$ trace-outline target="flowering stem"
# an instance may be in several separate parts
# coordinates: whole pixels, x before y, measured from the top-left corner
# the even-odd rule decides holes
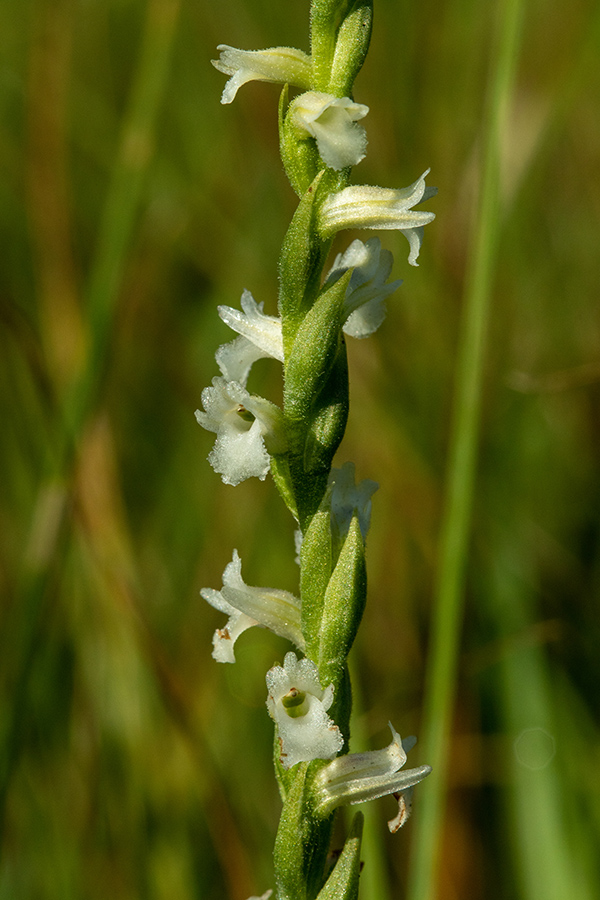
[[[408,900],[433,900],[438,869],[446,787],[448,746],[457,672],[458,649],[464,605],[464,590],[476,468],[481,406],[481,390],[485,356],[485,341],[501,215],[500,179],[501,171],[500,149],[516,67],[522,0],[501,0],[498,7],[499,24],[497,48],[490,75],[487,119],[485,123],[482,176],[478,208],[474,223],[474,235],[465,291],[465,300],[459,345],[446,492],[440,539],[440,557],[434,600],[430,661],[427,674],[424,725],[426,754],[433,767],[433,774],[424,787],[417,817]]]
[[[401,283],[388,281],[393,260],[377,239],[353,241],[325,275],[325,267],[334,234],[347,228],[399,229],[410,242],[409,263],[416,266],[424,227],[435,214],[412,209],[436,192],[424,184],[428,170],[407,189],[350,186],[350,169],[364,158],[368,139],[360,122],[370,110],[352,99],[352,85],[367,52],[371,32],[372,0],[313,0],[311,16],[311,58],[291,47],[249,52],[222,45],[215,67],[229,76],[221,101],[230,104],[240,86],[251,79],[284,83],[279,105],[279,135],[283,166],[300,201],[283,243],[279,264],[279,317],[267,316],[247,290],[242,296],[242,311],[220,306],[219,315],[240,336],[217,350],[216,359],[222,374],[202,394],[204,409],[195,413],[200,424],[218,435],[209,459],[226,483],[235,484],[253,475],[263,479],[270,469],[280,494],[299,525],[300,598],[282,591],[245,585],[237,550],[223,574],[223,589],[203,588],[202,597],[230,618],[213,639],[213,657],[221,662],[235,662],[234,643],[247,628],[259,624],[292,641],[305,658],[290,652],[267,673],[267,709],[276,726],[274,766],[284,804],[274,854],[278,900],[357,900],[363,816],[356,815],[336,864],[327,862],[336,808],[391,794],[398,800],[398,815],[387,824],[395,832],[409,816],[411,789],[431,771],[427,765],[401,772],[415,739],[402,739],[391,725],[392,742],[382,750],[349,755],[351,694],[348,659],[366,604],[365,544],[375,483],[367,480],[355,485],[353,463],[332,469],[333,458],[344,435],[349,409],[348,363],[344,336],[367,337],[385,318],[384,301]],[[283,362],[283,409],[248,392],[246,384],[253,362],[266,355]],[[290,85],[306,91],[290,101]]]

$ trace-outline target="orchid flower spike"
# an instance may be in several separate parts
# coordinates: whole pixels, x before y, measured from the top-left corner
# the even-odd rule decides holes
[[[387,283],[393,264],[393,257],[390,251],[382,248],[379,238],[375,237],[364,243],[358,239],[352,242],[343,254],[338,254],[328,275],[327,282],[332,283],[336,281],[349,269],[354,269],[348,286],[343,308],[346,319],[343,330],[347,335],[357,338],[364,338],[373,333],[384,320],[386,313],[385,301],[402,283],[401,279]]]
[[[325,165],[335,170],[339,170],[355,165],[366,156],[367,139],[365,129],[357,122],[368,114],[369,107],[355,102],[347,97],[339,98],[326,93],[309,91],[294,99],[290,105],[291,118],[296,128],[307,133],[316,140],[319,153]]]
[[[237,382],[228,380],[224,377],[214,377],[211,387],[204,388],[202,395],[203,411],[197,410],[195,414],[198,423],[204,428],[217,434],[215,445],[208,458],[215,471],[221,475],[224,483],[236,485],[253,475],[263,481],[270,469],[270,454],[283,453],[286,447],[282,411],[269,401],[249,393]]]
[[[232,562],[227,565],[223,574],[223,588],[219,591],[204,587],[200,592],[202,597],[213,607],[229,616],[229,620],[223,629],[217,629],[213,638],[213,658],[220,662],[235,663],[234,644],[238,637],[246,630],[256,624],[268,628],[276,634],[290,640],[300,649],[304,649],[304,640],[301,629],[300,610],[300,601],[289,592],[275,589],[248,586],[244,583],[241,573],[241,561],[238,552],[234,549]]]
[[[217,48],[220,52],[219,59],[211,62],[218,71],[230,76],[222,93],[221,104],[228,104],[233,101],[239,88],[244,84],[252,80],[294,85],[306,90],[310,87],[311,73],[311,58],[301,51],[290,47],[278,47],[255,51],[237,49],[221,43]]]
[[[329,194],[325,199],[319,211],[319,226],[323,236],[328,237],[343,229],[354,228],[379,229],[394,229],[402,231],[409,242],[410,250],[408,260],[411,265],[416,265],[422,241],[424,226],[435,218],[435,213],[412,210],[414,206],[437,194],[437,188],[426,188],[425,179],[430,170],[428,168],[420,178],[407,188],[401,189],[389,189],[372,186],[350,186],[336,193]]]
[[[387,823],[390,831],[395,832],[404,824],[409,815],[412,789],[431,772],[431,766],[424,766],[400,772],[406,761],[408,753],[416,743],[416,738],[410,737],[403,741],[390,723],[392,741],[388,747],[381,750],[342,756],[322,768],[314,779],[317,796],[317,807],[323,816],[327,816],[338,806],[355,804],[379,798],[392,793],[399,802],[399,814]]]
[[[299,762],[317,759],[334,759],[343,747],[344,740],[339,728],[326,713],[333,702],[334,688],[330,684],[324,691],[321,686],[316,665],[306,657],[299,660],[292,651],[285,655],[284,666],[274,666],[266,675],[268,692],[267,707],[270,715],[277,725],[280,748],[280,760],[283,767],[287,770]]]

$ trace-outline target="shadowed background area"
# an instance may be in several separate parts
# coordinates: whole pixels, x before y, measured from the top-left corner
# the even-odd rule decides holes
[[[248,583],[297,591],[292,524],[270,480],[225,487],[205,461],[213,440],[193,420],[202,389],[217,372],[213,351],[232,335],[215,314],[218,303],[237,306],[244,287],[275,313],[277,255],[296,202],[278,159],[275,85],[247,84],[230,107],[218,104],[224,78],[208,64],[220,42],[252,49],[288,44],[308,51],[308,3],[303,0],[3,0],[0,9],[0,423],[0,900],[218,900],[242,900],[273,885],[271,856],[280,806],[271,766],[272,725],[265,711],[265,671],[286,652],[286,642],[256,628],[239,640],[235,667],[211,660],[211,633],[224,619],[199,598],[200,587],[220,587],[222,571],[237,546]],[[450,780],[437,900],[592,900],[600,894],[600,646],[599,587],[600,308],[598,301],[600,14],[592,0],[525,3],[518,65],[502,153],[501,217],[483,390],[484,404],[452,736],[447,749]],[[407,266],[408,245],[400,234],[383,235],[404,284],[390,301],[387,321],[372,339],[349,342],[352,404],[348,432],[337,459],[355,461],[358,477],[378,480],[368,547],[369,602],[353,656],[357,739],[366,749],[388,743],[387,719],[404,735],[420,731],[458,328],[478,183],[488,64],[495,33],[495,6],[467,0],[376,1],[372,48],[355,87],[355,100],[369,105],[367,158],[353,172],[353,182],[402,188],[429,166],[440,195],[426,204],[438,217],[427,227],[419,270]],[[369,805],[362,900],[395,900],[405,894],[413,824],[391,836],[384,825],[395,809],[389,797]],[[279,364],[263,360],[254,367],[250,389],[278,402],[281,395]]]

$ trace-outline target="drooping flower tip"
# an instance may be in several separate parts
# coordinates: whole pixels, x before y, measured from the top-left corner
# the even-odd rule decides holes
[[[382,248],[378,237],[373,237],[365,243],[357,239],[352,242],[343,254],[338,254],[326,280],[330,283],[337,281],[348,269],[354,269],[348,286],[343,308],[346,319],[343,329],[347,335],[357,338],[364,338],[373,333],[384,320],[386,313],[385,301],[402,283],[401,279],[387,283],[393,264],[393,257],[390,251]]]
[[[254,358],[274,358],[282,362],[284,358],[283,351],[282,329],[281,318],[267,315],[263,311],[263,303],[257,304],[249,290],[243,290],[241,301],[242,311],[223,305],[218,307],[219,316],[230,328],[251,343],[261,355]]]
[[[409,241],[410,251],[408,260],[411,265],[416,265],[422,241],[424,226],[435,218],[435,213],[413,210],[414,206],[428,199],[437,193],[437,188],[426,188],[425,179],[430,170],[428,168],[420,178],[407,188],[401,189],[391,189],[372,186],[350,186],[339,192],[329,194],[325,199],[319,211],[319,226],[322,233],[326,237],[346,228],[389,229],[401,230]]]
[[[219,591],[209,588],[203,588],[199,593],[211,606],[230,617],[224,628],[216,630],[213,639],[213,658],[218,661],[231,663],[235,662],[234,645],[238,637],[249,628],[256,625],[268,628],[276,634],[290,640],[302,650],[304,646],[304,640],[301,629],[300,610],[300,601],[293,595],[286,591],[245,585],[241,572],[241,561],[238,552],[234,549],[232,560],[226,567],[223,573],[223,588]]]
[[[233,101],[239,88],[244,84],[253,80],[294,85],[306,89],[310,86],[311,70],[311,60],[308,55],[297,49],[288,47],[278,47],[255,51],[237,49],[221,43],[218,47],[220,54],[219,60],[211,60],[212,64],[218,71],[230,76],[222,94],[221,103],[228,104]]]
[[[325,165],[335,170],[339,170],[355,165],[366,156],[367,139],[365,129],[357,122],[368,114],[369,108],[362,104],[357,104],[348,97],[340,98],[321,92],[310,91],[301,95],[291,102],[289,113],[296,128],[307,133],[316,140],[319,153]]]
[[[402,740],[391,724],[392,741],[388,747],[381,750],[338,757],[321,769],[315,780],[319,808],[324,815],[328,815],[338,806],[356,804],[393,794],[399,802],[399,814],[387,824],[393,832],[403,825],[410,813],[412,789],[431,772],[431,766],[422,766],[401,772],[409,752],[417,741],[413,737]]]
[[[288,769],[300,762],[316,759],[334,759],[343,747],[344,740],[339,728],[327,714],[333,700],[334,690],[331,684],[324,691],[320,683],[316,665],[307,658],[298,659],[292,651],[285,655],[284,666],[274,666],[266,675],[268,692],[267,707],[270,715],[277,725],[281,751],[280,760],[283,767]]]

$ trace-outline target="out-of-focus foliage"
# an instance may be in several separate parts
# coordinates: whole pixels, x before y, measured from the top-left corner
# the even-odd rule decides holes
[[[270,481],[225,487],[205,462],[211,439],[193,421],[201,390],[216,372],[213,350],[231,336],[215,314],[218,303],[236,306],[243,287],[275,312],[277,254],[296,201],[278,161],[275,86],[249,83],[230,108],[218,105],[223,79],[208,63],[220,41],[251,49],[286,44],[307,50],[307,1],[247,0],[4,0],[0,6],[0,423],[0,900],[243,899],[268,888],[279,802],[270,765],[272,731],[265,707],[264,672],[285,651],[285,642],[256,629],[239,640],[236,666],[218,666],[210,657],[211,633],[223,618],[199,599],[200,587],[217,587],[234,546],[240,550],[247,582],[297,591],[292,524]],[[599,684],[600,334],[597,224],[600,218],[599,9],[591,0],[564,3],[527,2],[516,88],[503,150],[503,213],[485,384],[484,417],[453,740],[448,749],[451,777],[439,899],[538,900],[597,897],[600,892]],[[379,480],[369,540],[369,602],[353,660],[357,701],[356,734],[370,746],[383,746],[388,717],[402,734],[418,732],[460,306],[479,169],[482,115],[495,6],[467,0],[410,3],[376,0],[373,43],[355,97],[370,106],[368,156],[353,173],[355,182],[403,187],[429,165],[439,193],[417,271],[409,268],[402,236],[386,239],[405,283],[389,304],[388,320],[371,340],[350,342],[352,409],[339,460],[355,460],[359,476]],[[412,829],[388,836],[384,822],[393,812],[382,799],[367,809],[364,900],[402,897]],[[258,363],[251,389],[278,400],[278,366]],[[379,895],[369,894],[369,866],[379,872]]]

